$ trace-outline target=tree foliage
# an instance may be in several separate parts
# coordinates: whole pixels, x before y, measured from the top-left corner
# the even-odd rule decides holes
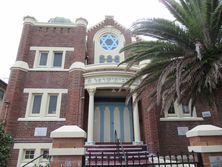
[[[3,167],[7,167],[7,159],[8,159],[11,146],[12,142],[12,137],[8,134],[5,132],[3,124],[0,123],[0,166]]]
[[[136,92],[139,97],[147,86],[153,84],[157,85],[153,92],[149,94],[152,98],[152,104],[160,106],[162,110],[168,110],[173,102],[177,99],[179,103],[188,103],[191,98],[194,105],[198,97],[203,96],[207,97],[209,101],[213,101],[214,93],[220,85],[222,77],[222,30],[221,26],[222,22],[222,4],[221,0],[161,0],[161,1],[174,17],[174,21],[158,18],[141,20],[134,23],[132,27],[133,34],[138,35],[142,35],[152,37],[158,40],[153,41],[142,41],[130,44],[122,49],[121,52],[125,51],[130,56],[120,64],[127,63],[129,67],[142,61],[149,59],[150,63],[136,73],[124,86],[130,86],[136,79],[141,79],[141,82],[137,88],[131,92],[131,95]]]

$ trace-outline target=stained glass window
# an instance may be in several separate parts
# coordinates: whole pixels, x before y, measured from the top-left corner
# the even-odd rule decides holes
[[[99,59],[99,63],[105,63],[105,56],[104,55],[100,55]]]
[[[117,54],[114,59],[115,64],[116,63],[119,63],[120,62],[120,58]]]
[[[111,55],[108,55],[107,57],[107,61],[108,63],[112,63],[113,60]]]
[[[119,42],[117,37],[115,35],[111,34],[105,34],[104,36],[103,34],[100,38],[100,45],[106,50],[112,50],[116,48],[117,48],[118,44],[118,42]]]

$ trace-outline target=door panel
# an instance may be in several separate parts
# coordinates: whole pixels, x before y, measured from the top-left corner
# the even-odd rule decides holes
[[[123,142],[132,142],[133,138],[132,114],[131,105],[125,106],[125,103],[121,102],[98,102],[96,104],[95,102],[95,107],[94,128],[94,141],[99,142],[114,142],[115,134],[114,136],[115,129],[117,132],[118,136],[121,140]]]

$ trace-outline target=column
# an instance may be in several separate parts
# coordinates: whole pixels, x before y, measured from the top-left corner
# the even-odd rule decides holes
[[[55,130],[50,133],[50,137],[52,138],[52,147],[49,151],[49,155],[53,157],[50,163],[50,166],[57,167],[63,167],[67,166],[72,167],[82,167],[83,162],[82,161],[83,158],[85,154],[84,141],[86,137],[86,135],[85,131],[76,125],[65,125]]]
[[[89,94],[89,101],[88,116],[88,121],[87,136],[87,140],[86,144],[91,145],[89,144],[94,144],[93,137],[93,127],[94,123],[93,125],[94,121],[94,95],[96,90],[94,89],[87,89],[87,90]]]
[[[197,155],[199,164],[205,167],[220,166],[221,166],[222,162],[222,128],[207,124],[208,125],[199,125],[190,130],[186,133],[186,137],[187,137],[190,143],[190,147],[189,145],[188,148],[189,152],[195,152]]]
[[[134,103],[136,98],[136,94],[134,94],[133,97],[133,116],[134,132],[134,142],[132,143],[137,144],[141,144],[140,132],[139,117],[138,109],[138,105],[137,101],[136,103]]]

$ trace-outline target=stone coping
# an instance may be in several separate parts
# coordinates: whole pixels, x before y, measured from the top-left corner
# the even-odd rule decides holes
[[[51,132],[50,137],[53,138],[86,138],[86,132],[76,125],[67,125],[63,126]]]
[[[206,136],[222,136],[222,128],[216,126],[210,125],[199,125],[195,127],[187,132],[186,135],[188,137]]]

